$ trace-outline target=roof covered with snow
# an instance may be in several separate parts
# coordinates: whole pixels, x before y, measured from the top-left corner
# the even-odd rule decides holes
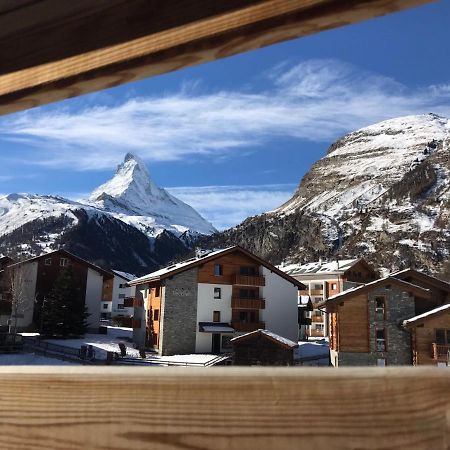
[[[446,304],[439,307],[435,308],[431,310],[403,321],[403,326],[406,327],[409,325],[414,325],[419,322],[421,322],[429,318],[432,316],[445,312],[449,312],[450,314],[450,304]]]
[[[237,342],[259,334],[263,335],[271,340],[283,345],[287,347],[294,348],[298,347],[298,343],[265,329],[260,329],[241,335],[231,339],[231,342]]]
[[[217,250],[202,254],[201,256],[195,257],[189,259],[163,268],[151,273],[135,279],[130,282],[130,285],[136,285],[154,281],[158,281],[189,269],[221,256],[234,252],[240,252],[252,259],[258,264],[263,266],[301,289],[306,288],[303,284],[297,280],[271,264],[239,246],[233,246],[223,249]]]
[[[304,264],[294,264],[283,266],[278,267],[285,272],[290,275],[315,274],[340,273],[344,273],[356,264],[361,259],[346,259],[344,260],[336,260],[327,262],[325,261],[320,261],[312,262]]]
[[[125,280],[129,281],[133,280],[138,277],[136,275],[121,271],[115,270],[111,270],[111,272]]]
[[[388,276],[383,278],[343,291],[338,294],[329,297],[326,301],[321,303],[319,306],[323,306],[334,301],[338,300],[342,300],[355,294],[361,293],[375,288],[379,285],[390,283],[395,284],[401,287],[406,291],[410,290],[415,292],[419,292],[423,297],[429,297],[431,294],[430,290],[402,280]]]

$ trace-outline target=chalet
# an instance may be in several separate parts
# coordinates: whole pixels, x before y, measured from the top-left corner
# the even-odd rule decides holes
[[[420,272],[409,270],[386,277],[342,292],[330,297],[319,306],[325,308],[329,316],[330,355],[333,366],[362,365],[411,365],[413,361],[413,350],[411,346],[411,337],[409,331],[400,325],[405,321],[444,304],[447,298],[446,292],[450,292],[450,285]],[[420,284],[414,283],[420,279]],[[409,277],[404,276],[407,272]]]
[[[425,365],[430,365],[450,367],[450,302],[431,310],[403,321],[403,327],[411,333],[412,357],[412,362],[414,366]]]
[[[311,337],[324,337],[328,335],[328,327],[326,314],[316,306],[328,298],[352,287],[375,280],[379,277],[376,271],[363,259],[347,259],[328,262],[320,261],[297,265],[295,264],[282,267],[279,268],[305,285],[305,289],[299,292],[299,296],[309,296],[312,300],[313,308],[309,315],[310,323],[303,327],[306,328],[305,334]]]
[[[124,325],[131,326],[131,319],[133,315],[133,305],[135,294],[135,286],[130,286],[126,284],[136,278],[136,276],[128,273],[116,270],[111,270],[113,277],[104,279],[101,307],[101,318],[103,321],[111,319],[116,319],[122,321]]]
[[[231,343],[233,348],[233,364],[241,366],[290,366],[294,365],[294,349],[298,347],[298,343],[285,338],[267,330],[260,329],[231,339]]]
[[[304,289],[304,285],[264,260],[239,247],[232,247],[212,252],[165,268],[132,281],[128,284],[136,287],[136,293],[134,323],[134,334],[136,345],[154,347],[161,354],[166,355],[175,354],[220,352],[231,350],[230,339],[240,334],[262,329],[266,329],[296,342],[298,338],[297,312],[298,290]]]
[[[53,286],[61,271],[70,266],[73,270],[74,274],[82,293],[82,299],[87,307],[89,315],[88,320],[90,331],[98,331],[100,316],[100,306],[104,279],[112,278],[112,274],[91,263],[64,250],[58,250],[7,266],[4,270],[5,275],[3,286],[4,292],[8,293],[8,279],[12,276],[21,281],[23,293],[23,303],[20,314],[18,314],[18,325],[20,329],[25,329],[33,325],[39,329],[41,306],[44,298],[52,290]]]

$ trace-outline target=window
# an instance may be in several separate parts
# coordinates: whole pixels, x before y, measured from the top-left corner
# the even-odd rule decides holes
[[[155,289],[155,297],[159,297],[160,295],[160,286],[157,286]]]
[[[437,329],[435,330],[436,340],[436,344],[441,345],[450,345],[450,329]]]
[[[381,329],[376,329],[376,350],[379,352],[383,352],[387,350],[386,347],[386,340],[385,329],[383,328]]]
[[[213,311],[213,322],[220,322],[220,311]]]
[[[321,311],[319,310],[314,310],[313,312],[314,316],[321,317],[323,315]]]
[[[241,322],[254,323],[256,322],[256,313],[253,311],[240,311],[239,314],[239,319]]]
[[[378,296],[376,297],[375,298],[375,314],[376,320],[381,320],[381,321],[385,319],[385,297],[383,296]]]
[[[316,284],[313,286],[313,290],[322,290],[323,286],[320,284]]]
[[[155,309],[153,313],[153,319],[154,321],[158,321],[159,319],[159,310],[157,309]]]
[[[384,358],[378,358],[377,361],[377,366],[380,367],[385,367],[386,365],[386,359]]]
[[[243,266],[245,267],[240,267],[240,275],[245,276],[255,276],[257,275],[257,271],[255,267],[251,266]]]
[[[118,298],[123,299],[125,298],[125,294],[118,294]]]
[[[117,309],[124,309],[124,304],[118,304],[117,307]]]
[[[221,264],[215,264],[214,267],[214,275],[217,276],[222,276],[223,274],[223,268]]]
[[[336,283],[332,283],[331,286],[331,290],[337,290],[337,284]]]
[[[214,290],[214,299],[221,299],[221,288],[215,287]]]
[[[104,303],[106,304],[103,304],[103,309],[108,309],[108,304]]]
[[[239,290],[239,298],[246,299],[256,299],[257,297],[257,290],[253,289],[245,289],[245,288]]]
[[[68,266],[68,259],[66,258],[60,258],[60,265],[61,267],[65,267]]]
[[[119,284],[119,288],[122,289],[127,288],[127,285],[125,284]]]
[[[44,261],[45,266],[50,266],[52,263],[52,258],[46,258]]]
[[[324,325],[322,324],[315,324],[314,327],[315,330],[318,331],[323,331],[324,329]]]

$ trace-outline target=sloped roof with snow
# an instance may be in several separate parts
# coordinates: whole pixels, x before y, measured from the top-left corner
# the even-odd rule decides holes
[[[230,340],[230,342],[237,342],[259,334],[263,335],[271,340],[276,342],[286,347],[293,348],[298,347],[298,343],[291,340],[283,337],[279,335],[268,330],[263,329],[259,329],[254,331],[238,336]]]
[[[133,280],[128,284],[133,285],[143,284],[154,281],[158,281],[197,266],[224,255],[237,251],[254,260],[260,265],[265,267],[291,283],[301,289],[306,288],[302,283],[271,264],[239,246],[233,246],[227,248],[209,252],[199,257],[194,257],[189,259],[166,267]]]
[[[417,325],[422,322],[436,315],[447,312],[450,313],[450,304],[446,304],[439,307],[435,308],[431,310],[403,321],[403,326],[405,327]]]
[[[325,262],[321,261],[312,262],[304,264],[294,264],[283,266],[279,266],[280,269],[290,275],[315,274],[340,273],[344,273],[352,267],[362,259],[346,259],[344,260],[338,260]]]
[[[127,281],[131,281],[137,278],[137,276],[136,275],[125,272],[112,269],[111,272],[112,272],[116,275]]]
[[[325,301],[320,303],[318,307],[322,307],[326,305],[336,301],[340,301],[358,294],[361,293],[372,290],[380,285],[393,283],[406,291],[411,291],[425,298],[430,298],[431,294],[431,291],[422,287],[402,280],[391,276],[388,276],[350,289],[348,289],[343,291],[333,296],[331,296]]]

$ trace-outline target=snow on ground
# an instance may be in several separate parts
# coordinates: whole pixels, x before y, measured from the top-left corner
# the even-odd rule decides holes
[[[46,357],[32,353],[19,353],[15,354],[0,354],[0,366],[25,365],[77,365],[77,363],[65,361],[59,359]]]

